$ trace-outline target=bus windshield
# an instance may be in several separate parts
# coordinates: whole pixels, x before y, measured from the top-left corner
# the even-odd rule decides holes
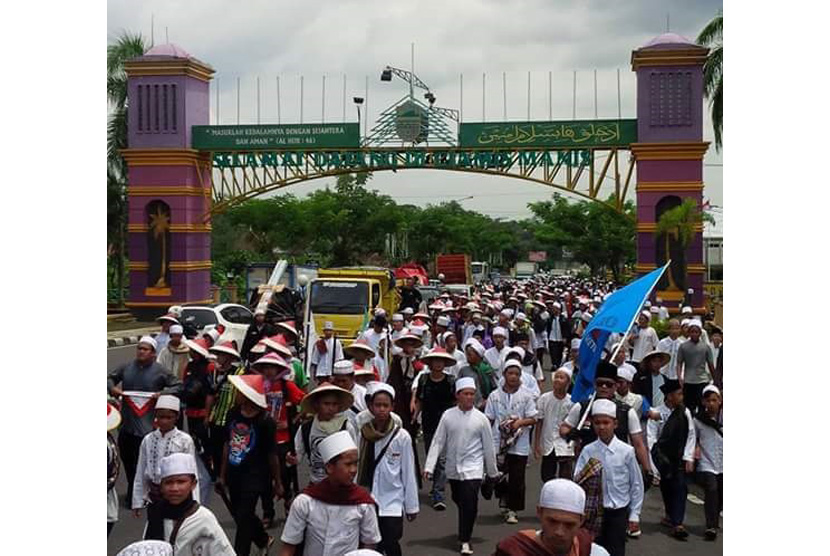
[[[310,299],[311,312],[319,314],[362,314],[368,310],[369,291],[367,282],[333,281],[320,280],[312,283]]]

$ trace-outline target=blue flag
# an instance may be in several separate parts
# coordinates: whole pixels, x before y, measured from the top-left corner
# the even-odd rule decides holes
[[[579,372],[571,396],[573,401],[580,402],[588,398],[594,390],[594,379],[597,365],[602,356],[603,349],[611,333],[624,333],[628,331],[634,319],[669,264],[651,272],[610,295],[602,304],[584,331],[579,350]]]

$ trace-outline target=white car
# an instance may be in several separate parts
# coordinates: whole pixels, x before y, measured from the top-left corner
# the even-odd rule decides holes
[[[236,341],[237,346],[240,350],[249,326],[254,321],[253,314],[246,306],[230,303],[224,303],[215,305],[197,306],[183,306],[180,322],[184,325],[192,325],[200,335],[205,331],[220,325],[224,326],[224,331],[220,337],[219,342],[230,341]]]

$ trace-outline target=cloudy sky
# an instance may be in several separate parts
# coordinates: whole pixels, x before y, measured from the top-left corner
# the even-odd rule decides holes
[[[635,118],[635,79],[630,67],[631,51],[666,30],[667,20],[671,31],[692,39],[722,6],[720,0],[626,0],[421,0],[417,2],[382,0],[226,1],[108,0],[107,41],[114,40],[122,30],[142,33],[149,39],[152,25],[155,43],[173,42],[217,70],[211,92],[211,123],[237,124],[237,77],[240,81],[240,123],[257,123],[257,77],[260,81],[260,122],[277,123],[277,76],[280,82],[279,115],[282,123],[300,122],[300,75],[304,76],[303,121],[343,122],[343,80],[346,76],[346,122],[358,119],[351,97],[367,96],[370,125],[381,111],[407,93],[404,81],[379,82],[380,70],[387,65],[410,69],[411,43],[415,43],[415,72],[437,96],[437,105],[462,110],[462,121],[504,120],[503,72],[507,83],[507,121],[524,121],[528,113],[527,75],[531,74],[530,119],[547,120],[550,112],[548,73],[552,72],[553,119],[570,119],[573,114],[573,71],[577,71],[576,115],[578,119],[613,118],[618,114],[617,72],[619,68],[622,117]],[[513,220],[528,216],[527,203],[549,198],[553,189],[520,180],[429,170],[378,173],[371,186],[401,202],[421,205],[474,196],[462,202],[466,208]],[[711,148],[704,161],[705,196],[722,208],[722,155]],[[301,196],[330,182],[321,179],[286,190]],[[703,140],[714,140],[707,112]],[[594,69],[597,73],[598,104],[594,107]],[[322,93],[323,75],[327,79],[325,100]],[[482,95],[482,74],[487,82]]]

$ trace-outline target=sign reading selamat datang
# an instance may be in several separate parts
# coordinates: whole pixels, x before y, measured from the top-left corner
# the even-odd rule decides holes
[[[359,148],[359,126],[356,122],[335,124],[258,125],[238,125],[192,126],[192,148],[205,151],[260,150],[273,150],[299,148]]]
[[[545,122],[489,123],[460,123],[459,142],[460,146],[473,148],[478,147],[486,148],[501,147],[517,148],[550,147],[574,148],[613,147],[624,147],[637,141],[637,121],[633,119],[625,120],[552,121]]]

